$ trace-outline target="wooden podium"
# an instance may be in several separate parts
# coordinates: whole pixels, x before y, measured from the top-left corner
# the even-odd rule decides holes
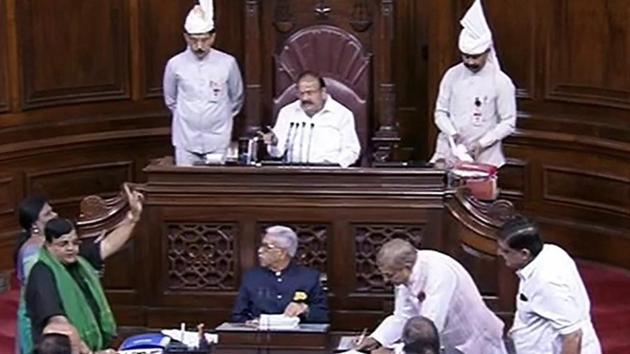
[[[380,246],[392,238],[405,238],[418,247],[437,249],[454,256],[469,270],[491,308],[504,317],[511,315],[514,290],[513,275],[496,256],[495,230],[512,210],[510,202],[482,203],[446,187],[445,171],[426,168],[352,168],[281,166],[250,166],[175,167],[167,163],[150,165],[144,168],[149,180],[136,187],[146,195],[144,211],[132,241],[106,265],[104,283],[118,322],[122,325],[149,328],[177,327],[181,321],[191,325],[203,321],[210,328],[228,320],[244,272],[257,264],[257,248],[265,227],[277,224],[291,226],[299,235],[298,261],[321,271],[331,310],[331,330],[350,331],[373,327],[393,309],[392,289],[378,273],[374,258]],[[103,228],[110,228],[125,215],[125,202],[118,197],[106,200],[90,197],[82,205],[83,217],[78,224],[80,233],[86,237],[98,235]]]

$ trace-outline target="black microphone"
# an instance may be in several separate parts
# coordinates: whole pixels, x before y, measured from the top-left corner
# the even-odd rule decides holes
[[[291,139],[291,135],[294,129],[294,126],[297,124],[294,122],[290,122],[289,129],[288,129],[284,145],[285,152],[284,153],[284,159],[283,157],[284,162],[287,162],[288,157],[289,145]]]
[[[303,121],[302,124],[302,129],[300,133],[300,161],[298,162],[303,163],[304,161],[303,155],[304,153],[304,145],[303,147],[304,139],[304,131],[306,128],[306,122]]]
[[[298,132],[300,126],[299,122],[295,122],[295,128],[289,142],[289,146],[287,149],[288,159],[287,163],[293,163],[294,157],[293,151]]]
[[[308,165],[310,158],[310,152],[312,139],[314,127],[314,123],[312,121],[310,125],[309,138],[307,147],[307,151],[306,162]]]

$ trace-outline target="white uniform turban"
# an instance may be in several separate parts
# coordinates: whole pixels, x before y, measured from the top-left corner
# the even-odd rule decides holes
[[[492,33],[486,20],[480,0],[475,0],[473,4],[468,10],[460,22],[463,27],[459,37],[459,49],[463,54],[476,55],[481,54],[489,49],[488,62],[495,66],[496,72],[500,71],[500,64],[496,55],[493,45]]]
[[[459,37],[459,48],[462,53],[473,55],[481,54],[489,48],[492,44],[492,33],[486,21],[480,0],[476,0],[461,20],[460,23],[463,27]]]
[[[186,18],[184,27],[186,32],[190,34],[201,34],[209,32],[214,29],[214,23],[213,16],[214,18],[213,0],[199,0],[199,5],[195,5],[189,12]]]

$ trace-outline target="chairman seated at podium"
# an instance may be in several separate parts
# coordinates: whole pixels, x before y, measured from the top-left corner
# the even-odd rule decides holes
[[[322,77],[313,72],[308,71],[301,74],[297,80],[298,99],[282,108],[279,113],[275,125],[271,131],[261,134],[267,146],[267,150],[270,155],[277,158],[283,157],[286,163],[324,163],[340,165],[342,167],[348,167],[358,159],[361,149],[355,128],[355,121],[353,113],[327,93],[325,82]]]
[[[260,266],[250,270],[245,275],[235,303],[232,315],[232,322],[244,322],[257,319],[261,314],[284,314],[291,317],[299,316],[302,322],[321,323],[328,323],[328,308],[326,296],[320,284],[320,273],[316,270],[296,264],[293,258],[296,254],[298,243],[297,236],[293,230],[284,226],[274,226],[267,228],[258,251]]]

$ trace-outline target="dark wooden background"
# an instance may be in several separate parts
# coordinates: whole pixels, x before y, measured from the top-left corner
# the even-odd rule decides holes
[[[144,181],[142,169],[150,159],[170,154],[170,118],[161,101],[162,70],[167,59],[185,47],[181,35],[184,17],[194,0],[0,0],[0,269],[9,269],[17,230],[15,205],[28,194],[45,194],[62,215],[75,215],[80,199],[87,194],[110,195],[118,191],[120,183],[127,180]],[[505,142],[509,163],[501,175],[504,195],[541,222],[547,239],[565,245],[575,256],[630,268],[630,132],[630,8],[624,0],[484,0],[484,5],[493,29],[500,60],[518,88],[519,119],[517,132]],[[401,150],[417,159],[429,158],[436,133],[431,111],[442,72],[458,61],[457,48],[458,22],[471,0],[396,0],[393,64],[397,96],[396,113],[402,138]],[[234,55],[243,66],[248,51],[243,30],[246,4],[256,0],[215,0],[218,26],[217,47]],[[335,3],[370,3],[372,7],[392,0],[324,0],[335,11]],[[242,124],[236,123],[235,136],[241,133]],[[316,6],[321,0],[300,0]],[[269,113],[271,102],[262,109]]]

